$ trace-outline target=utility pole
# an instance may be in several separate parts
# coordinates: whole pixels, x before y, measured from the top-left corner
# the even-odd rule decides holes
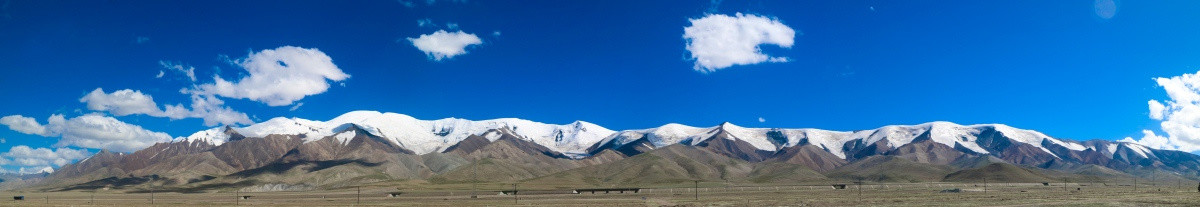
[[[987,190],[987,180],[985,176],[983,179],[983,193],[986,194]]]
[[[477,188],[478,181],[477,174],[477,170],[478,160],[477,158],[473,164],[472,162],[472,172],[473,176],[472,181],[472,192],[471,197],[472,199],[477,198],[476,192]]]
[[[862,179],[857,180],[855,183],[857,187],[858,193],[858,199],[859,203],[862,203],[862,186],[861,186],[863,182]]]
[[[1133,179],[1133,186],[1135,193],[1137,190],[1137,180],[1135,176]]]
[[[356,201],[356,205],[360,204],[361,202],[361,186],[359,186],[355,188],[357,188]]]
[[[698,180],[694,180],[694,194],[695,200],[699,201],[698,194]]]
[[[94,204],[95,191],[93,191],[91,197],[89,201],[89,204]]]
[[[240,203],[241,196],[240,195],[240,189],[236,190],[235,191],[235,206],[239,205]]]
[[[154,188],[152,186],[150,190],[151,194],[151,198],[150,200],[152,205],[155,204],[154,192]]]
[[[518,185],[517,183],[513,183],[512,186],[513,186],[514,204],[518,204],[518,200],[519,200],[518,196],[517,185]]]

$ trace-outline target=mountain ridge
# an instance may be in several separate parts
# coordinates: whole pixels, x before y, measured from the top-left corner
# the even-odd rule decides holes
[[[1200,178],[1200,156],[1184,152],[1153,149],[1132,143],[1098,140],[1080,141],[1056,139],[1036,131],[1015,128],[1001,124],[960,125],[942,121],[911,125],[889,125],[870,130],[836,131],[807,128],[746,128],[727,122],[705,128],[672,123],[655,128],[615,131],[583,121],[559,125],[510,118],[475,121],[460,119],[419,120],[406,115],[355,110],[328,121],[314,121],[296,118],[276,118],[246,127],[215,127],[131,153],[100,152],[89,158],[67,165],[37,181],[24,181],[21,186],[50,190],[94,189],[111,187],[133,189],[149,186],[171,186],[185,192],[208,190],[221,186],[248,190],[333,188],[361,183],[416,179],[436,183],[539,181],[558,182],[568,178],[588,179],[583,183],[596,186],[671,182],[689,179],[759,182],[780,181],[816,181],[844,179],[864,179],[882,182],[915,182],[970,179],[963,175],[983,175],[975,171],[959,172],[998,163],[1038,170],[1065,177],[1130,176],[1156,172],[1189,179]],[[638,178],[639,172],[652,173],[652,178]],[[487,177],[474,179],[480,169]],[[1037,180],[1025,174],[1021,181]],[[1001,165],[995,169],[1017,169]]]

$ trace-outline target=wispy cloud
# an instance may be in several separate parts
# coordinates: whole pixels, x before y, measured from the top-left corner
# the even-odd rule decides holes
[[[289,109],[289,111],[295,111],[299,109],[300,107],[304,105],[304,103],[298,103],[296,104]]]
[[[436,27],[436,24],[434,24],[432,19],[426,18],[424,19],[418,19],[417,22],[418,27]]]
[[[398,0],[399,3],[404,6],[408,8],[412,8],[416,5],[411,1],[403,0]]]
[[[198,81],[195,73],[195,67],[189,66],[179,63],[175,63],[168,61],[161,61],[160,59],[159,63],[162,68],[173,71],[177,72],[184,75],[192,82]],[[160,71],[159,77],[164,76]]]

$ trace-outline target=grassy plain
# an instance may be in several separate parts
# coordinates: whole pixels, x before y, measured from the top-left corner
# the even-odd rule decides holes
[[[1009,184],[988,184],[985,192],[982,184],[942,183],[877,184],[863,185],[860,196],[858,186],[851,184],[845,189],[834,189],[829,185],[799,185],[777,186],[770,185],[732,186],[722,183],[701,183],[698,201],[692,183],[655,186],[637,193],[583,194],[566,194],[570,189],[540,186],[529,186],[516,196],[499,194],[497,190],[511,190],[512,184],[482,184],[478,192],[479,198],[471,199],[471,184],[437,185],[425,185],[415,186],[410,183],[383,183],[361,187],[361,195],[358,188],[303,192],[273,192],[251,193],[220,192],[200,193],[154,193],[86,192],[0,192],[0,206],[291,206],[1200,206],[1200,194],[1193,184],[1139,184],[1136,191],[1130,185],[1074,183],[1052,183],[1049,187],[1039,183]],[[17,195],[26,196],[24,201],[10,200]],[[391,192],[403,192],[397,197],[386,196]],[[961,189],[957,193],[941,191],[948,189]],[[244,201],[235,196],[252,196]]]

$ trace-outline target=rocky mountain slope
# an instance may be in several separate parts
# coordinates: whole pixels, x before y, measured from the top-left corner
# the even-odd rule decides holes
[[[1190,179],[1200,178],[1200,156],[1185,152],[1151,149],[1137,144],[1097,140],[1081,142],[1054,138],[1035,131],[1019,129],[1000,124],[962,125],[946,122],[886,126],[875,129],[844,132],[814,129],[746,128],[727,123],[705,128],[674,124],[648,129],[614,131],[581,120],[559,126],[512,118],[475,121],[460,119],[420,120],[401,114],[355,110],[325,122],[294,118],[277,118],[245,127],[217,127],[131,153],[100,152],[90,158],[63,167],[43,178],[22,180],[20,188],[42,190],[125,189],[135,191],[150,188],[191,192],[234,189],[253,191],[296,190],[339,187],[396,180],[417,180],[445,184],[477,182],[538,182],[550,185],[608,186],[700,180],[731,182],[821,182],[833,180],[862,180],[878,182],[970,181],[981,176],[1001,181],[1034,181],[1050,179],[1090,179],[1156,176]],[[5,181],[4,186],[18,186]]]

